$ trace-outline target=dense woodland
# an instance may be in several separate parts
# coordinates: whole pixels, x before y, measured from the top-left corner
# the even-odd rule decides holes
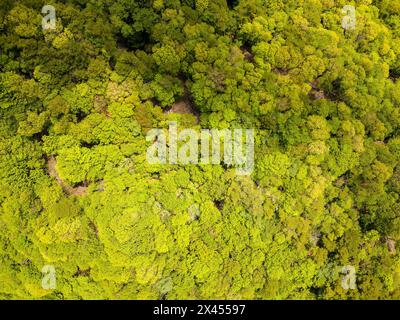
[[[398,0],[129,0],[0,0],[0,299],[400,299],[400,287],[400,207],[400,4]],[[255,128],[255,167],[252,175],[238,176],[234,168],[224,165],[150,165],[146,159],[146,133],[152,128],[167,128],[170,121],[176,121],[180,128]],[[342,26],[342,7],[353,4],[357,11],[357,28],[346,31]],[[43,5],[54,5],[57,15],[56,30],[42,30]],[[56,268],[57,289],[42,289],[42,267],[50,264]],[[358,282],[355,290],[343,289],[341,267],[354,265]]]

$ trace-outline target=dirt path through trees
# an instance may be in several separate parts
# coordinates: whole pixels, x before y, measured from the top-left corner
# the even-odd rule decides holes
[[[47,165],[48,171],[50,176],[56,179],[59,184],[67,195],[71,195],[80,196],[86,195],[87,191],[87,187],[85,186],[71,187],[60,178],[56,169],[57,161],[55,157],[51,156],[48,160]]]

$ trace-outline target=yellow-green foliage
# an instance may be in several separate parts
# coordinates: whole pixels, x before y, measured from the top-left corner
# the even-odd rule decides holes
[[[400,238],[400,11],[398,0],[371,1],[363,0],[351,1],[357,9],[357,28],[349,30],[342,29],[342,9],[346,2],[337,0],[140,0],[51,1],[57,12],[56,30],[42,30],[41,11],[44,1],[2,0],[0,7],[0,299],[390,299],[400,299],[400,266],[398,242]],[[251,176],[237,176],[234,169],[221,165],[150,165],[146,160],[146,133],[153,128],[167,128],[170,121],[177,121],[182,128],[255,128],[255,168]],[[341,267],[349,265],[356,269],[357,289],[345,291],[341,286]],[[57,288],[46,291],[41,285],[44,265],[55,266]],[[174,113],[174,105],[190,105],[189,114]]]

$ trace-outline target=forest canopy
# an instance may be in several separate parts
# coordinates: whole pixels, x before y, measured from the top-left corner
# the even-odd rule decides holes
[[[400,6],[398,0],[71,0],[0,0],[0,299],[400,299],[400,291],[400,165]],[[167,130],[172,121],[182,129],[254,129],[254,170],[249,175],[238,175],[234,167],[224,164],[151,164],[146,160],[147,134],[153,128]],[[41,285],[46,266],[54,267],[57,284],[49,289]],[[43,28],[43,6],[55,7],[54,28]],[[354,267],[356,280],[354,289],[343,287],[343,268]],[[343,6],[355,7],[355,25],[348,28],[343,25]]]

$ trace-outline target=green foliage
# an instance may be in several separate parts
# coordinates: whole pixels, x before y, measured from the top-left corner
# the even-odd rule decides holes
[[[329,0],[280,1],[250,0],[134,0],[52,1],[57,13],[56,30],[41,30],[41,1],[3,1],[0,11],[0,299],[400,299],[399,233],[400,229],[400,6],[397,0],[353,1],[357,9],[357,27],[353,30],[343,30],[341,25],[343,1]],[[198,129],[255,128],[255,168],[251,176],[237,176],[235,170],[222,165],[150,165],[146,159],[146,133],[153,128],[167,128],[170,121],[178,121],[180,127]],[[357,273],[357,289],[345,291],[341,285],[341,267],[353,265]],[[58,284],[53,291],[40,287],[44,265],[54,265]]]

